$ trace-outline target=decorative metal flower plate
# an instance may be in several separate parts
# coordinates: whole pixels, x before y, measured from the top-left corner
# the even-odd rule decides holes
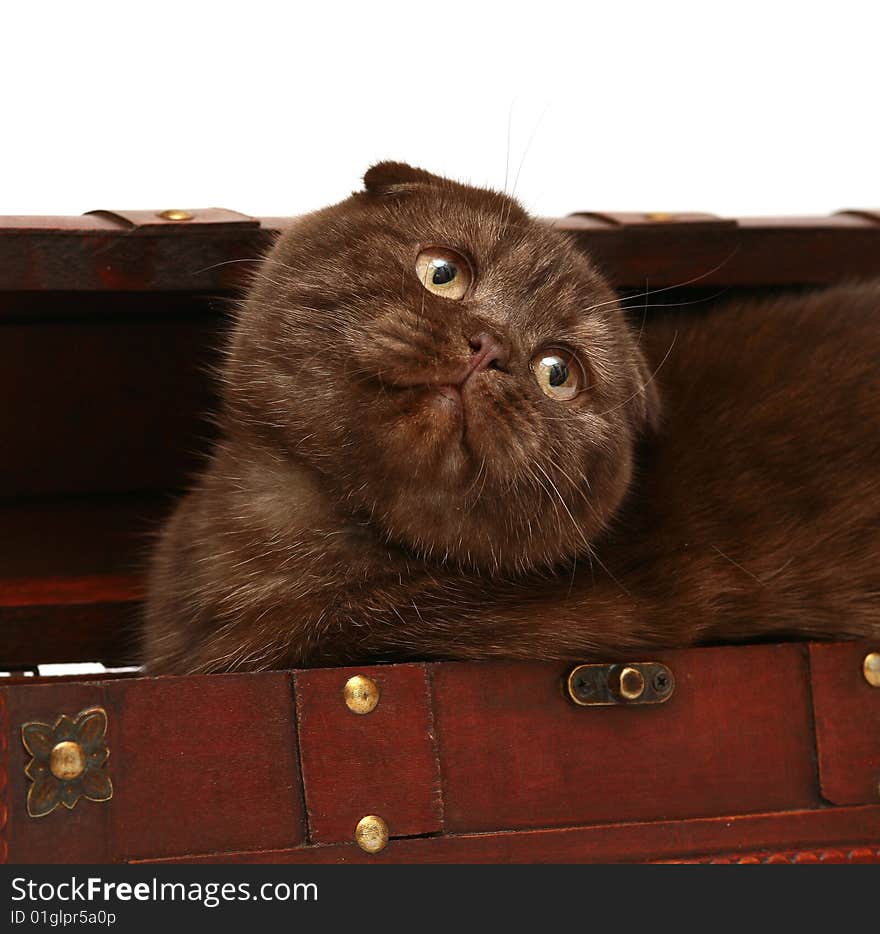
[[[27,722],[22,727],[22,740],[26,750],[32,757],[25,768],[25,773],[32,782],[27,796],[27,810],[30,817],[41,817],[47,815],[60,805],[72,810],[82,796],[93,801],[108,801],[113,795],[112,783],[105,766],[110,752],[106,743],[107,713],[102,707],[93,707],[80,712],[74,721],[66,715],[60,715],[53,726],[40,722]]]

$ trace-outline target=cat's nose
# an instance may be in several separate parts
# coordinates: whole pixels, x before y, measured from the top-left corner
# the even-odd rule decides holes
[[[482,332],[470,338],[468,342],[473,354],[469,372],[474,372],[491,368],[503,369],[507,364],[509,357],[509,352],[505,343],[497,337],[485,332]]]

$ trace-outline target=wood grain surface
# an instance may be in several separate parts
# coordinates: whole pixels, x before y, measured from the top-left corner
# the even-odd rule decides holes
[[[7,787],[9,860],[13,862],[105,862],[160,855],[169,856],[245,847],[298,846],[306,840],[293,697],[288,674],[274,673],[193,678],[123,679],[114,681],[49,683],[3,687],[7,702],[7,738],[9,750],[9,779]],[[53,724],[62,712],[71,717],[90,706],[104,706],[108,716],[109,773],[115,789],[112,800],[98,803],[83,799],[70,811],[60,807],[45,817],[29,818],[25,809],[29,783],[23,771],[28,759],[20,738],[21,724],[34,720]]]
[[[865,679],[862,669],[864,657],[871,651],[880,652],[880,640],[875,644],[810,644],[809,653],[821,793],[826,800],[836,805],[880,802],[880,687],[871,686]]]
[[[295,672],[299,737],[310,840],[314,843],[352,841],[356,825],[362,817],[374,814],[385,819],[393,836],[425,835],[442,830],[440,779],[426,669],[424,665],[393,665],[343,669],[330,669]],[[343,689],[348,679],[357,673],[371,678],[380,690],[380,702],[370,714],[353,714],[343,702]]]
[[[708,818],[692,820],[624,824],[392,840],[381,853],[369,855],[352,844],[232,853],[221,856],[185,857],[161,862],[286,863],[358,863],[588,863],[657,861],[714,856],[732,858],[736,853],[751,857],[757,852],[782,852],[809,849],[845,851],[877,846],[880,839],[880,806],[875,806]]]
[[[658,653],[654,660],[666,663],[674,673],[677,688],[668,703],[652,706],[579,708],[563,698],[561,686],[568,667],[526,663],[450,664],[434,667],[433,678],[447,832],[465,832],[655,818],[676,818],[808,807],[818,803],[806,654],[800,645],[712,648]]]

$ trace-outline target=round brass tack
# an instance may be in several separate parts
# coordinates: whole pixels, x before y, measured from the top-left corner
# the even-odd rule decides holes
[[[159,213],[158,216],[165,220],[180,222],[192,220],[194,216],[192,213],[181,209],[169,209]]]
[[[863,663],[863,673],[866,680],[872,687],[880,687],[880,652],[872,652],[865,656]]]
[[[57,779],[67,781],[78,778],[85,771],[86,761],[85,752],[78,743],[71,741],[64,741],[55,745],[51,751],[49,764],[51,772]]]
[[[665,222],[672,219],[672,215],[667,212],[651,212],[646,215],[646,219],[656,222]]]
[[[384,849],[389,839],[389,830],[385,821],[377,815],[367,815],[359,821],[355,830],[355,840],[361,849],[369,853],[377,853]]]
[[[365,676],[355,675],[346,682],[344,689],[344,699],[347,707],[354,713],[362,715],[372,712],[378,704],[380,699],[380,690],[374,681]]]
[[[635,700],[643,693],[645,684],[643,676],[639,670],[631,667],[624,667],[620,673],[619,680],[619,690],[620,696],[627,700]]]

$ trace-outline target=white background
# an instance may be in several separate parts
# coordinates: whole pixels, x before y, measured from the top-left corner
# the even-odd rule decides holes
[[[785,3],[604,0],[600,3],[432,0],[340,2],[87,2],[41,3],[5,3],[0,18],[0,213],[81,213],[89,209],[223,206],[258,215],[296,214],[345,197],[371,161],[392,157],[474,182],[513,187],[529,209],[548,216],[580,209],[701,210],[733,215],[826,213],[842,207],[880,205],[880,5],[875,0]]]

